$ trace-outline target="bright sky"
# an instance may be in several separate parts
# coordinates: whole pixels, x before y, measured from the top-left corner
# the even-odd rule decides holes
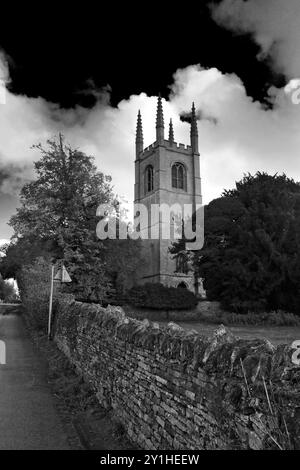
[[[218,197],[224,188],[232,188],[236,180],[242,179],[243,173],[261,171],[284,173],[300,181],[300,106],[292,103],[291,91],[300,85],[300,2],[296,0],[253,0],[247,3],[240,0],[224,0],[214,11],[214,18],[220,24],[236,32],[251,32],[261,48],[260,60],[270,57],[274,70],[284,72],[287,87],[280,89],[270,86],[268,92],[273,108],[267,109],[247,95],[244,85],[237,75],[223,74],[215,68],[204,70],[199,63],[175,72],[168,102],[164,101],[165,124],[172,116],[176,141],[189,144],[189,125],[179,120],[179,114],[190,110],[193,100],[202,118],[198,121],[201,171],[204,202],[208,203],[212,199]],[[100,170],[112,176],[115,192],[131,202],[133,198],[135,133],[137,112],[140,108],[143,120],[145,147],[155,140],[155,119],[156,97],[143,94],[133,96],[120,102],[117,108],[112,108],[104,94],[92,109],[77,108],[70,110],[65,110],[40,98],[13,95],[6,90],[6,104],[0,104],[0,235],[3,240],[10,236],[11,230],[6,224],[17,204],[17,197],[20,187],[33,176],[32,162],[39,157],[30,147],[35,143],[44,142],[59,131],[63,132],[70,144],[94,156]],[[8,69],[3,54],[0,58],[0,77],[9,82]]]

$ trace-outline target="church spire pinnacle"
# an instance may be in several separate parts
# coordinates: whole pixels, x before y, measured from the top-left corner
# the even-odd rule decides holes
[[[198,153],[198,134],[197,121],[195,107],[194,101],[192,105],[191,122],[191,128],[190,132],[191,140],[191,145],[194,153]]]
[[[143,136],[142,119],[141,114],[139,109],[138,114],[137,120],[136,137],[136,157],[138,158],[140,153],[143,151]]]
[[[169,141],[170,143],[174,143],[174,132],[173,127],[172,118],[170,119],[169,128]]]
[[[157,104],[156,124],[156,139],[159,144],[163,144],[164,142],[164,119],[163,114],[162,99],[160,94],[159,93]]]

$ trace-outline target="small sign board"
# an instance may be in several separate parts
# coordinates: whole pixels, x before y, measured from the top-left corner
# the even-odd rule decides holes
[[[58,281],[62,283],[67,283],[72,282],[71,278],[64,265],[62,265],[61,268],[59,268],[54,278],[54,281]]]

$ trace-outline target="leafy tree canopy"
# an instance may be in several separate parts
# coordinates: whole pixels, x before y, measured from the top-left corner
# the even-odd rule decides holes
[[[14,230],[14,237],[27,236],[32,235],[36,238],[58,242],[66,235],[69,230],[74,228],[82,230],[95,229],[96,209],[100,203],[112,202],[113,196],[110,183],[111,178],[98,171],[91,157],[78,150],[74,150],[64,144],[61,135],[60,139],[48,141],[48,148],[44,149],[41,144],[33,146],[41,152],[41,157],[34,165],[37,178],[23,187],[20,196],[21,207],[17,209],[17,214],[11,217],[10,224]]]
[[[10,224],[14,230],[11,244],[5,248],[6,256],[1,263],[1,271],[5,277],[17,277],[21,267],[33,261],[40,256],[54,260],[63,259],[71,275],[73,281],[69,289],[80,297],[96,301],[103,298],[109,283],[108,274],[115,262],[119,268],[122,264],[125,271],[131,269],[130,263],[122,263],[121,255],[126,258],[127,251],[131,253],[134,248],[132,243],[121,250],[117,248],[118,240],[114,240],[114,246],[96,237],[96,227],[100,217],[96,217],[97,206],[107,203],[113,205],[118,204],[112,192],[111,178],[98,171],[91,157],[78,150],[64,144],[61,134],[58,139],[50,140],[46,149],[41,145],[34,146],[41,152],[41,158],[34,164],[37,178],[23,187],[20,196],[21,207],[17,209],[17,213],[11,217]]]
[[[258,173],[254,176],[249,174],[236,184],[236,188],[223,193],[221,197],[211,202],[205,209],[205,246],[198,254],[195,261],[195,267],[199,276],[204,278],[204,285],[209,299],[220,300],[225,308],[239,312],[271,310],[281,309],[298,313],[300,305],[300,185],[284,175],[269,175],[265,173]]]

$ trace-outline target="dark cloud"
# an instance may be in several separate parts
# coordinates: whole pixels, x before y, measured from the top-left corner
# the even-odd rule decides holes
[[[300,56],[299,52],[300,42],[300,0],[253,0],[249,1],[237,0],[223,0],[218,4],[211,4],[211,11],[216,22],[221,25],[236,33],[243,34],[252,34],[255,40],[260,47],[260,51],[257,55],[257,58],[262,61],[268,61],[274,71],[284,73],[287,79],[297,78],[300,77]]]
[[[196,115],[197,121],[206,121],[216,125],[218,123],[218,119],[216,117],[210,116],[204,111],[197,109],[196,111]],[[180,114],[180,120],[183,122],[191,123],[191,112],[184,112]]]

